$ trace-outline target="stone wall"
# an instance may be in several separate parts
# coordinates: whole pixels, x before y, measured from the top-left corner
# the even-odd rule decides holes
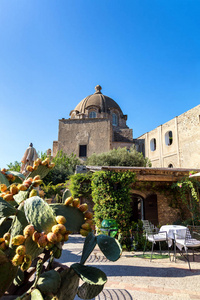
[[[98,153],[97,154],[111,150],[111,140],[112,136],[111,125],[110,121],[106,119],[100,119],[94,118],[96,119],[65,119],[59,120],[58,148],[58,151],[62,149],[67,154],[75,153],[79,158],[79,145],[87,145],[87,157],[94,153]]]
[[[200,104],[192,109],[162,125],[159,126],[153,130],[139,137],[138,139],[143,139],[145,142],[145,156],[149,158],[152,163],[152,167],[167,167],[172,166],[175,168],[200,168]],[[169,132],[173,133],[172,134],[172,142],[173,143],[169,144]]]

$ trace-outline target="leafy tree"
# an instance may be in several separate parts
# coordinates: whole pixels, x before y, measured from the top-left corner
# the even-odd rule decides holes
[[[134,146],[129,149],[128,151],[126,148],[120,148],[111,150],[108,152],[103,153],[99,154],[92,154],[87,160],[87,165],[106,166],[126,166],[149,167],[151,166],[151,162],[148,158],[144,158],[143,154],[137,151]]]
[[[21,164],[21,162],[16,161],[13,163],[11,163],[7,165],[8,169],[8,170],[13,171],[15,171],[20,172]]]
[[[69,179],[70,175],[74,174],[75,168],[76,170],[76,165],[80,165],[81,164],[80,160],[76,157],[76,155],[72,153],[73,154],[68,155],[63,152],[63,150],[62,150],[57,153],[57,154],[52,160],[53,163],[55,163],[55,167],[51,170],[45,178],[44,180],[45,184],[47,184],[51,182],[53,185],[57,185],[59,183],[63,183],[67,180]]]

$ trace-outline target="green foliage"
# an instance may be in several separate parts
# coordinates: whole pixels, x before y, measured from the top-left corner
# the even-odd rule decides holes
[[[47,184],[50,182],[54,185],[65,182],[69,179],[70,175],[72,175],[74,172],[76,168],[76,165],[80,165],[81,163],[79,159],[73,153],[70,155],[65,154],[62,150],[57,153],[57,155],[53,158],[52,162],[55,163],[55,166],[44,179],[45,184]]]
[[[105,219],[113,219],[117,221],[118,227],[121,232],[125,232],[129,230],[130,226],[131,208],[130,201],[131,203],[130,190],[130,186],[135,180],[135,174],[129,171],[125,172],[118,172],[106,171],[108,172],[101,171],[93,174],[92,181],[92,196],[94,204],[94,216],[95,222],[98,228],[102,227],[101,226],[101,222]]]
[[[67,188],[67,184],[65,183],[60,183],[55,185],[54,186],[51,182],[47,184],[43,183],[43,186],[42,184],[41,188],[45,193],[45,198],[52,198],[56,197],[56,195],[60,196],[61,197],[63,193],[63,191]]]
[[[194,224],[198,225],[197,223],[200,217],[199,198],[199,196],[200,182],[195,179],[196,178],[191,178],[187,176],[184,176],[180,181],[173,184],[172,187],[180,196],[182,203],[187,206],[187,207],[191,214],[192,222]]]
[[[11,163],[7,165],[8,169],[8,170],[13,171],[15,171],[20,172],[21,166],[21,162],[15,161],[13,164],[11,161]]]
[[[121,148],[110,150],[109,152],[98,154],[93,154],[88,158],[86,163],[87,165],[96,166],[125,166],[150,167],[151,165],[150,161],[148,158],[144,158],[143,154],[137,151],[136,151],[135,147],[131,147],[129,151],[125,148]]]
[[[70,184],[69,188],[74,198],[79,197],[86,197],[90,196],[92,191],[91,189],[91,185],[92,173],[80,174],[79,173],[71,176],[70,177]]]

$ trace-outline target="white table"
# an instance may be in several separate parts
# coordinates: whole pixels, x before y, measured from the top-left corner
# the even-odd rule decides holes
[[[160,228],[159,232],[163,232],[163,231],[167,232],[168,242],[169,247],[171,247],[172,246],[175,234],[176,234],[184,239],[186,235],[187,227],[179,225],[164,225]],[[183,246],[181,245],[176,244],[179,249],[181,250]]]

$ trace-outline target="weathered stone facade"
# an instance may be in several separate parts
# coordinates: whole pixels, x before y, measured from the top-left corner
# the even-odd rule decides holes
[[[192,168],[200,168],[200,104],[192,109],[162,125],[158,126],[157,128],[139,137],[138,140],[144,140],[145,156],[151,160],[153,167],[159,167]]]
[[[125,147],[130,148],[133,144],[133,134],[131,129],[126,125],[127,115],[123,115],[122,111],[118,104],[112,99],[102,94],[100,86],[96,86],[96,93],[85,98],[77,105],[75,109],[70,112],[70,118],[68,119],[63,118],[59,120],[59,126],[58,141],[53,141],[53,156],[55,156],[58,151],[61,150],[68,154],[74,153],[79,157],[84,160],[89,156],[90,156],[94,153],[99,154],[103,152],[107,152],[112,149],[120,147]]]

